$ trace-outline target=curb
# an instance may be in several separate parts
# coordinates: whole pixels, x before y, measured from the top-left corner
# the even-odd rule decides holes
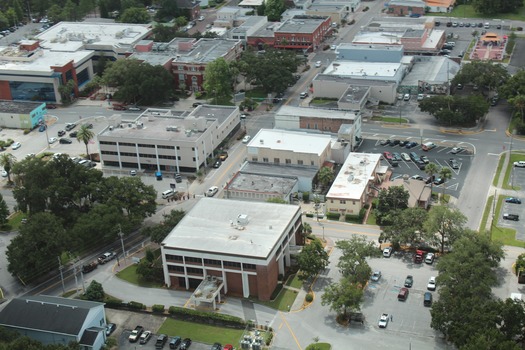
[[[485,131],[483,129],[475,131],[461,130],[452,130],[443,128],[439,128],[440,132],[447,134],[467,135],[470,135],[479,134]]]

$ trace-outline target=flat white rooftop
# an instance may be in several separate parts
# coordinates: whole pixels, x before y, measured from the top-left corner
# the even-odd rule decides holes
[[[18,71],[27,74],[31,73],[36,75],[47,76],[55,74],[51,66],[61,67],[72,61],[78,64],[93,56],[93,52],[88,50],[80,50],[73,52],[56,52],[48,50],[44,50],[40,49],[30,53],[11,46],[12,47],[0,47],[0,73],[9,74],[13,74]],[[27,53],[27,59],[22,58]]]
[[[378,166],[381,155],[372,153],[350,153],[326,196],[327,198],[342,199],[359,200],[366,189],[370,180],[373,179],[373,175],[376,168]]]
[[[315,154],[319,156],[324,153],[331,143],[331,136],[319,134],[310,134],[305,132],[295,131],[291,131],[276,129],[261,129],[252,139],[248,145],[248,154],[254,154],[256,148],[262,148],[276,150],[289,151],[298,153]]]
[[[401,44],[401,39],[404,35],[404,31],[394,32],[395,31],[387,32],[372,32],[364,31],[362,32],[358,32],[354,37],[351,43],[374,44]]]
[[[41,42],[40,46],[57,51],[76,51],[88,45],[93,46],[126,47],[130,46],[142,39],[151,31],[150,25],[144,24],[112,23],[78,22],[60,22],[37,36]]]
[[[170,248],[200,252],[244,256],[263,259],[267,257],[285,230],[300,211],[300,206],[260,202],[250,202],[228,199],[202,198],[197,203],[184,217],[164,240],[161,244],[166,248]],[[239,215],[246,215],[246,220],[244,224],[238,219]]]
[[[337,110],[330,110],[318,108],[305,107],[285,106],[281,106],[275,115],[282,116],[305,117],[313,117],[333,119],[347,119],[350,121],[354,120],[358,117],[354,112]]]
[[[399,69],[401,69],[401,63],[373,62],[368,62],[348,61],[338,60],[333,62],[324,70],[323,74],[333,74],[341,76],[346,76],[371,77],[369,78],[378,77],[394,77]]]

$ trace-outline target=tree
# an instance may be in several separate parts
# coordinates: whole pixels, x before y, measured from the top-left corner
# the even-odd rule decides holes
[[[120,18],[120,22],[124,23],[145,24],[150,22],[150,16],[146,10],[145,8],[131,7],[133,8],[129,8],[124,11]]]
[[[58,268],[56,257],[61,255],[68,245],[70,239],[66,232],[60,219],[50,213],[38,213],[32,216],[25,225],[21,226],[19,234],[15,236],[7,248],[6,254],[8,263],[8,271],[14,276],[20,279],[22,283],[26,283],[41,275]]]
[[[0,226],[4,226],[7,224],[9,220],[8,219],[10,212],[9,213],[9,208],[2,195],[0,193]]]
[[[275,22],[280,21],[282,13],[286,10],[284,0],[266,0],[265,3],[265,9],[264,13],[268,18],[269,21],[271,21]]]
[[[508,79],[501,87],[498,91],[499,91],[502,96],[508,100],[519,95],[525,95],[525,70],[522,69],[517,72]]]
[[[419,102],[419,106],[422,111],[427,112],[434,116],[441,124],[448,125],[453,125],[468,126],[475,125],[476,121],[488,112],[489,104],[480,94],[473,94],[468,96],[451,95],[449,96],[434,96],[430,98],[427,98]]]
[[[400,211],[408,207],[409,192],[404,189],[403,186],[392,186],[387,189],[381,189],[378,195],[378,205],[376,209],[375,208],[375,213],[378,223],[382,225],[387,225],[391,224],[395,216],[399,214],[399,210]]]
[[[91,156],[89,152],[88,146],[89,142],[93,139],[95,135],[93,131],[89,128],[87,124],[84,124],[80,126],[80,128],[77,133],[77,137],[78,142],[81,142],[85,144],[86,150],[86,154],[91,161]]]
[[[476,12],[481,14],[488,15],[494,15],[504,13],[511,13],[516,12],[523,6],[523,2],[519,0],[507,0],[503,1],[485,0],[473,0],[472,5]]]
[[[452,246],[457,239],[461,237],[461,235],[464,231],[464,226],[468,219],[457,209],[452,209],[445,206],[434,206],[429,212],[428,216],[423,226],[426,237],[431,243],[439,246],[442,253],[444,252],[446,246]]]
[[[439,172],[439,176],[443,181],[442,192],[443,190],[443,195],[444,197],[445,188],[445,184],[448,180],[452,178],[452,172],[450,168],[448,167],[441,167],[440,171]]]
[[[367,257],[375,257],[380,255],[379,249],[375,246],[374,242],[368,241],[362,236],[353,235],[349,240],[341,240],[336,243],[336,247],[341,250],[342,254],[337,265],[342,275],[352,283],[355,283],[364,286],[370,278],[372,271],[366,260]]]
[[[214,97],[214,103],[217,104],[217,98],[225,98],[231,96],[232,92],[232,77],[229,65],[224,58],[220,57],[214,61],[207,64],[205,69],[204,78],[204,82],[203,86],[208,95]]]
[[[438,173],[439,169],[437,165],[435,163],[431,162],[430,163],[426,165],[424,170],[427,175],[431,178],[430,184],[431,194],[432,192],[434,177],[435,174]]]
[[[161,20],[165,20],[173,18],[181,15],[181,11],[178,9],[176,1],[168,0],[162,0],[159,2],[160,8],[155,15],[155,18],[160,21]]]
[[[525,95],[518,95],[514,97],[512,97],[507,101],[516,109],[517,109],[520,114],[522,122],[525,122]]]
[[[177,225],[181,221],[185,215],[185,211],[181,210],[173,210],[168,214],[164,214],[164,220],[159,224],[147,227],[143,229],[141,233],[146,236],[150,237],[152,241],[160,245],[166,237]]]
[[[386,226],[382,235],[383,239],[388,240],[395,244],[399,244],[403,243],[412,245],[420,242],[423,234],[423,226],[427,216],[427,211],[422,208],[405,208],[393,222],[391,226]]]
[[[520,272],[521,272],[525,271],[525,253],[519,255],[515,263],[515,267],[516,275],[520,276]]]
[[[154,253],[151,249],[147,249],[145,257],[141,260],[137,267],[136,271],[139,276],[143,279],[147,281],[163,281],[163,271],[161,263],[161,259],[155,257]]]
[[[287,203],[283,198],[279,197],[271,197],[266,200],[266,202],[270,203],[285,204]]]
[[[61,99],[63,103],[68,103],[72,101],[72,96],[74,93],[75,81],[71,79],[67,83],[62,85],[58,87],[58,90],[61,96]]]
[[[334,311],[341,315],[346,321],[348,318],[348,311],[352,310],[356,311],[360,310],[360,305],[363,299],[364,292],[362,288],[356,284],[350,282],[348,278],[343,277],[338,283],[334,283],[329,285],[325,288],[324,293],[321,297],[321,305],[330,305],[330,310]]]
[[[0,166],[4,168],[4,169],[7,173],[8,178],[8,182],[12,182],[11,179],[11,171],[13,167],[13,166],[16,162],[16,160],[15,156],[10,153],[4,153],[0,154]]]
[[[328,266],[329,262],[329,257],[322,244],[317,238],[308,244],[304,246],[300,253],[297,256],[297,263],[300,271],[299,278],[304,281],[314,277]]]
[[[80,18],[78,13],[79,9],[77,5],[70,0],[67,0],[62,10],[62,17],[67,20],[72,21],[76,21]]]
[[[98,282],[94,279],[89,285],[86,290],[84,296],[87,300],[100,302],[104,300],[105,296],[105,293],[102,284]]]
[[[320,183],[321,183],[323,187],[327,187],[334,179],[335,176],[333,170],[329,167],[323,166],[319,171],[318,175],[318,179]]]
[[[488,87],[489,92],[497,89],[505,83],[510,77],[510,76],[506,68],[501,64],[495,63],[488,61],[482,61],[476,60],[462,66],[452,81],[452,84],[455,85],[459,83],[464,84],[471,83],[480,87]]]

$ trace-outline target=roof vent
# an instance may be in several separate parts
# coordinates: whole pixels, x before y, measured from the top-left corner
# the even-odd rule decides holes
[[[246,225],[250,222],[249,221],[248,215],[244,214],[239,214],[237,218],[237,223],[241,225]]]
[[[259,142],[261,143],[259,144],[264,144],[264,140],[262,139],[261,138]]]

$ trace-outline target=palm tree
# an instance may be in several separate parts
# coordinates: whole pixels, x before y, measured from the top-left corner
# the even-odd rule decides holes
[[[10,153],[2,153],[0,156],[0,166],[2,166],[7,173],[8,178],[8,182],[11,182],[10,174],[13,166],[16,162],[16,158]]]
[[[430,178],[431,179],[430,184],[431,194],[432,192],[433,187],[434,175],[439,172],[438,166],[434,163],[430,163],[426,165],[424,171]]]
[[[95,135],[93,131],[91,131],[88,125],[84,124],[85,125],[82,125],[77,133],[77,140],[84,143],[86,147],[86,153],[89,159],[91,160],[91,156],[88,149],[88,143],[93,139]]]
[[[334,173],[332,169],[328,167],[324,166],[320,170],[318,174],[318,179],[321,184],[325,187],[333,181],[334,177]]]
[[[452,172],[450,168],[448,167],[441,167],[439,174],[440,177],[443,181],[443,197],[444,199],[445,185],[444,187],[445,182],[451,178],[452,176]]]

